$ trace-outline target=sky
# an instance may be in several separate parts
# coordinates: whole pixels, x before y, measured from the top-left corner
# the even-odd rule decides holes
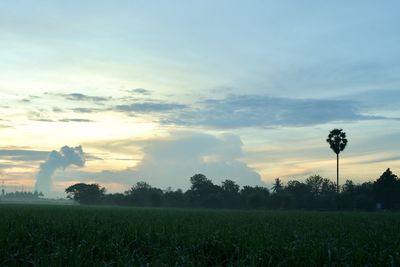
[[[255,1],[176,1],[72,0],[68,1],[40,0],[2,0],[0,6],[0,173],[7,190],[34,190],[37,178],[46,172],[50,177],[50,194],[61,196],[66,187],[77,182],[98,183],[112,192],[123,192],[140,180],[160,188],[186,189],[190,186],[189,178],[196,173],[203,173],[217,184],[226,179],[231,179],[242,185],[258,185],[270,187],[274,179],[280,177],[284,182],[295,179],[302,181],[314,173],[336,180],[336,157],[325,140],[332,128],[343,128],[349,139],[348,145],[341,155],[341,181],[348,179],[358,182],[374,180],[388,168],[400,174],[400,105],[400,32],[398,12],[400,5],[399,1]],[[80,161],[65,162],[71,155]],[[50,172],[43,170],[51,165]]]

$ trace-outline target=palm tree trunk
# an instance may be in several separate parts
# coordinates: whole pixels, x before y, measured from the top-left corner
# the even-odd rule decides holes
[[[337,193],[339,193],[339,154],[337,154]]]

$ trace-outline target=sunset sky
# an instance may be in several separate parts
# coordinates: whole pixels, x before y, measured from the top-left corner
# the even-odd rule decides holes
[[[314,173],[336,180],[336,157],[325,140],[331,128],[344,128],[350,142],[341,156],[341,180],[350,179],[359,182],[376,179],[387,167],[400,175],[400,1],[393,1],[192,1],[107,1],[1,0],[0,5],[0,173],[8,191],[33,189],[40,164],[46,161],[49,152],[65,146],[82,146],[86,159],[85,165],[58,169],[53,177],[53,192],[62,192],[67,186],[77,182],[96,182],[113,192],[122,192],[138,181],[144,181],[161,188],[189,188],[189,177],[196,173],[203,173],[217,184],[228,177],[241,185],[262,185],[270,187],[274,178],[303,180]]]

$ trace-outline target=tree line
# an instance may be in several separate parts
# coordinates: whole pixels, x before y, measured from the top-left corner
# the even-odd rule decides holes
[[[4,188],[0,196],[0,200],[5,200],[14,201],[12,200],[20,201],[18,200],[27,201],[37,200],[41,199],[41,197],[45,196],[40,192],[35,191],[33,192],[20,191],[5,193]]]
[[[72,185],[65,190],[69,198],[83,204],[135,206],[148,207],[212,208],[261,209],[298,209],[321,210],[372,210],[377,208],[388,209],[400,209],[400,179],[389,168],[378,178],[372,182],[355,183],[348,179],[340,188],[332,181],[319,175],[310,176],[303,182],[292,179],[285,184],[277,177],[271,189],[259,186],[245,186],[241,187],[235,182],[231,180],[225,180],[219,185],[215,184],[203,174],[196,174],[190,178],[190,188],[186,191],[169,189],[164,190],[154,187],[143,181],[138,182],[129,189],[123,193],[106,193],[106,189],[97,184],[90,184],[80,183]]]

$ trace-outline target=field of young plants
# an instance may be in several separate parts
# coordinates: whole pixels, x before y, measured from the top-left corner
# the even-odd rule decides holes
[[[400,214],[392,213],[349,213],[327,212],[275,211],[247,211],[164,209],[35,205],[0,205],[0,266],[211,266],[366,266],[400,266]]]

